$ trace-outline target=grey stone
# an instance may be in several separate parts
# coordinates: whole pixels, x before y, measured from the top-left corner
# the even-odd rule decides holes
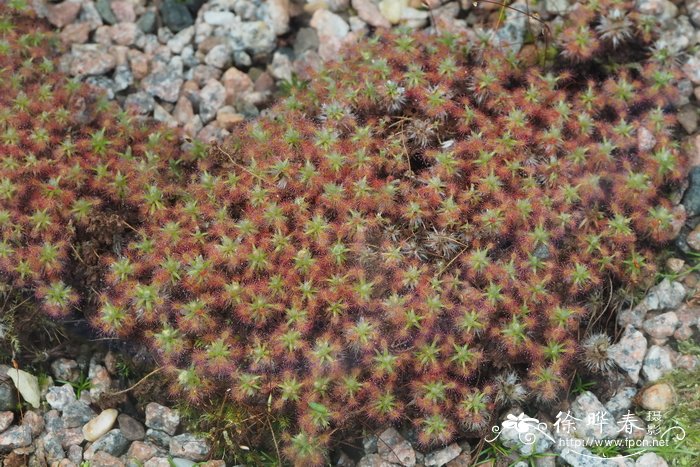
[[[426,466],[442,466],[461,455],[462,449],[457,443],[453,443],[439,450],[431,452],[425,456],[423,463]]]
[[[642,375],[647,382],[655,382],[663,376],[673,370],[673,366],[671,360],[671,354],[667,348],[656,345],[654,345],[649,348],[643,361]]]
[[[194,36],[194,26],[190,26],[176,33],[172,38],[167,41],[167,45],[174,54],[180,54],[184,48],[186,46],[191,43]]]
[[[674,311],[670,311],[645,320],[642,327],[647,334],[652,337],[658,339],[663,339],[672,336],[680,323],[677,315]]]
[[[614,416],[606,409],[593,393],[589,391],[585,391],[575,399],[571,406],[571,412],[576,419],[576,436],[582,439],[591,440],[613,439],[617,437],[617,429]]]
[[[236,22],[237,19],[235,13],[228,11],[215,11],[212,10],[204,12],[202,16],[203,21],[208,24],[212,26],[227,26],[231,25]]]
[[[60,438],[56,434],[52,433],[48,433],[42,437],[43,446],[46,454],[47,460],[51,461],[60,460],[65,458],[65,453],[61,443]]]
[[[687,3],[687,10],[689,14],[690,20],[695,26],[696,28],[700,28],[700,0],[692,0]]]
[[[231,48],[228,44],[219,44],[213,47],[212,47],[205,57],[204,63],[219,69],[223,69],[228,68],[231,64],[233,56],[233,52]]]
[[[522,47],[526,31],[528,26],[527,17],[518,11],[528,11],[528,7],[524,2],[516,1],[506,12],[506,17],[501,28],[495,32],[495,38],[501,46],[506,47],[515,52],[519,51]]]
[[[256,56],[260,55],[264,56],[272,52],[276,46],[276,36],[271,27],[266,23],[262,21],[251,21],[249,22],[240,22],[230,31],[230,36],[234,50],[245,50]]]
[[[116,86],[113,80],[105,76],[88,76],[85,80],[86,83],[99,89],[103,92],[108,99],[114,99],[116,92]]]
[[[169,446],[169,453],[173,456],[195,461],[202,461],[207,459],[211,452],[211,448],[208,442],[204,439],[200,438],[188,433],[185,433],[171,438]]]
[[[0,411],[15,410],[17,403],[17,392],[10,378],[7,374],[7,372],[11,367],[0,364]]]
[[[300,28],[297,33],[296,38],[294,42],[294,51],[297,56],[309,50],[313,50],[314,51],[318,50],[319,44],[319,40],[318,35],[315,29],[311,28]]]
[[[51,371],[56,380],[69,382],[73,382],[78,380],[80,376],[80,372],[78,366],[78,364],[75,360],[63,358],[55,359],[51,364]]]
[[[652,452],[648,452],[643,454],[637,459],[635,463],[635,467],[667,467],[668,465],[666,461],[661,457],[657,454]]]
[[[131,441],[143,440],[145,437],[145,430],[143,426],[140,422],[126,414],[120,414],[117,419],[118,424],[119,428],[124,436]]]
[[[191,13],[185,4],[177,0],[164,0],[160,9],[160,13],[164,23],[173,32],[178,32],[194,24],[194,19]]]
[[[637,389],[630,386],[626,386],[617,390],[617,391],[605,405],[605,408],[616,418],[625,413],[632,407],[634,397],[637,393]]]
[[[118,20],[111,9],[109,0],[96,0],[95,4],[96,8],[100,15],[103,21],[108,24],[112,25],[117,24]]]
[[[45,425],[43,417],[38,411],[31,410],[24,412],[22,419],[21,425],[29,427],[31,431],[32,437],[36,437],[40,435],[44,429]]]
[[[119,92],[127,89],[134,83],[133,75],[128,65],[124,64],[125,65],[118,65],[115,69],[112,79],[114,86],[115,91]]]
[[[391,463],[384,460],[380,455],[376,454],[370,454],[366,455],[359,460],[356,467],[396,467],[400,464]]]
[[[82,460],[83,454],[83,450],[81,446],[77,445],[71,445],[67,451],[67,458],[72,462],[79,465]]]
[[[199,114],[204,124],[208,123],[216,117],[216,112],[224,105],[226,97],[226,90],[222,84],[217,80],[211,79],[207,83],[200,91]]]
[[[180,422],[179,412],[151,401],[145,408],[145,422],[146,426],[153,429],[162,431],[170,435],[174,435],[176,432]]]
[[[500,438],[504,446],[515,449],[523,456],[529,456],[546,452],[553,445],[553,439],[551,434],[546,426],[542,425],[538,421],[519,410],[515,410],[508,413],[501,425],[501,434]]]
[[[136,22],[137,27],[146,34],[154,33],[156,30],[157,14],[153,11],[149,10],[144,13]]]
[[[639,379],[639,373],[643,364],[643,360],[647,347],[647,341],[643,334],[632,326],[627,326],[624,331],[620,341],[609,348],[608,353],[609,357],[627,374],[632,382],[636,384]]]
[[[125,453],[129,446],[129,440],[123,435],[119,429],[113,429],[101,437],[86,449],[84,457],[89,460],[97,451],[102,451],[114,456],[119,456]]]
[[[0,436],[0,452],[7,452],[17,448],[29,446],[32,442],[32,436],[30,427],[24,425],[20,426],[15,425],[4,432]]]
[[[89,405],[82,401],[74,401],[66,405],[63,410],[62,420],[65,428],[70,428],[79,427],[86,423],[96,415],[94,411],[89,406]]]
[[[664,411],[669,409],[672,405],[675,399],[673,388],[667,383],[657,383],[643,390],[639,398],[639,405],[646,410],[655,411]]]
[[[174,57],[166,66],[148,75],[142,82],[142,86],[144,90],[153,96],[161,99],[167,102],[176,102],[179,96],[180,89],[184,81],[183,76],[183,63],[181,57]]]
[[[238,67],[250,67],[252,64],[252,59],[245,51],[239,50],[233,52],[233,56],[234,64]]]
[[[682,203],[685,207],[687,215],[689,218],[697,216],[700,212],[700,166],[695,166],[690,169],[689,176],[689,184],[682,199]]]
[[[74,76],[95,75],[102,75],[114,69],[116,65],[116,59],[110,52],[109,48],[102,44],[73,44],[71,50],[70,74]]]
[[[377,446],[377,452],[382,459],[387,462],[399,464],[408,467],[412,467],[416,465],[416,455],[410,443],[394,428],[389,428],[378,435]]]
[[[657,20],[662,22],[671,19],[677,15],[678,9],[670,0],[636,0],[635,5],[636,9],[641,13],[655,17]]]
[[[2,411],[4,412],[0,412],[0,433],[4,432],[12,423],[14,419],[14,413],[10,411]]]
[[[61,386],[54,386],[50,387],[45,397],[49,405],[54,409],[63,410],[66,405],[76,400],[76,397],[74,389],[71,385],[67,384]]]
[[[162,431],[149,428],[146,431],[146,435],[145,437],[146,441],[150,442],[157,446],[167,449],[169,449],[170,441],[172,437],[166,433]]]

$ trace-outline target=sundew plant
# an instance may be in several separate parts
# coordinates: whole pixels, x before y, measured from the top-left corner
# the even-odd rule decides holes
[[[654,247],[670,239],[675,218],[668,196],[683,178],[682,158],[674,139],[677,72],[667,64],[665,51],[652,49],[654,22],[631,12],[627,1],[584,1],[556,37],[557,59],[543,66],[527,66],[487,35],[475,41],[447,33],[380,33],[354,47],[272,108],[267,115],[240,127],[221,145],[183,150],[173,133],[115,111],[88,89],[53,72],[47,36],[5,7],[0,25],[0,275],[16,288],[32,293],[47,313],[59,319],[80,309],[102,334],[148,342],[172,379],[172,393],[196,403],[230,389],[229,399],[245,406],[267,408],[294,421],[284,439],[286,456],[299,465],[321,464],[332,432],[368,420],[378,425],[412,422],[426,447],[485,430],[500,406],[527,400],[553,404],[568,384],[582,347],[579,340],[588,314],[587,298],[610,282],[641,283],[654,271]]]

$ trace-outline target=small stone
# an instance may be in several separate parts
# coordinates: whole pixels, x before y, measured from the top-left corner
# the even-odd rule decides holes
[[[423,463],[426,466],[442,466],[446,464],[459,456],[463,449],[456,443],[453,443],[439,450],[430,453],[425,456]]]
[[[62,28],[74,22],[76,19],[81,9],[81,5],[80,1],[69,0],[59,3],[47,5],[47,20],[53,25],[58,28]]]
[[[153,457],[147,461],[143,465],[143,467],[172,467],[171,460],[170,458],[162,457]]]
[[[111,39],[116,44],[124,46],[130,46],[136,42],[138,35],[142,34],[142,33],[135,23],[119,23],[111,27]]]
[[[370,454],[361,458],[357,463],[356,467],[397,467],[398,464],[388,462],[383,459],[380,455],[376,454]]]
[[[191,101],[187,97],[183,95],[178,100],[176,104],[172,114],[175,119],[178,123],[183,125],[191,120],[194,115],[193,107]]]
[[[412,467],[416,465],[416,457],[415,452],[409,442],[402,437],[394,428],[389,428],[378,435],[377,448],[379,456],[384,460],[391,463],[397,463],[407,467]]]
[[[137,25],[141,31],[147,34],[152,33],[156,31],[156,26],[157,16],[155,12],[149,10],[142,15],[136,22]]]
[[[622,326],[632,325],[635,327],[641,327],[646,313],[650,311],[665,310],[673,310],[680,306],[684,299],[686,294],[685,287],[681,283],[664,279],[658,284],[650,289],[647,294],[641,302],[631,309],[622,311],[618,317],[618,323]],[[698,209],[700,209],[700,189],[698,195]],[[697,175],[700,177],[700,170]]]
[[[120,414],[117,419],[119,428],[124,436],[131,441],[143,440],[145,437],[145,430],[142,424],[138,421],[126,414]]]
[[[643,334],[632,326],[627,326],[624,331],[618,343],[611,346],[608,351],[609,356],[622,370],[626,372],[632,382],[636,384],[639,379],[639,372],[642,366],[647,347],[647,342]]]
[[[289,23],[290,19],[289,6],[289,0],[268,0],[262,4],[258,11],[259,18],[271,25],[273,30],[276,35],[283,35],[289,31]]]
[[[32,442],[31,428],[23,425],[21,426],[14,426],[8,429],[1,434],[0,435],[0,452],[7,452],[14,449],[29,446]]]
[[[688,234],[686,238],[686,242],[692,249],[696,251],[700,251],[700,223]]]
[[[76,464],[80,464],[82,460],[83,454],[83,450],[81,446],[77,445],[70,445],[67,451],[67,456],[70,461]]]
[[[188,136],[192,138],[196,137],[196,136],[203,126],[201,119],[199,115],[195,115],[191,120],[183,125],[183,132]]]
[[[661,378],[664,375],[672,371],[673,367],[671,360],[671,355],[668,349],[657,345],[652,345],[647,352],[643,362],[642,373],[647,382],[654,382]]]
[[[244,22],[238,22],[231,30],[229,36],[233,50],[245,50],[259,59],[263,59],[276,48],[277,38],[271,26],[263,21],[248,21]]]
[[[180,31],[194,24],[194,19],[185,2],[177,0],[164,0],[159,10],[163,21],[170,30],[175,33]]]
[[[6,365],[0,364],[0,410],[4,411],[7,410],[15,410],[17,403],[17,391],[9,376],[8,377],[7,372],[11,367]]]
[[[184,82],[183,75],[183,65],[182,61],[179,57],[175,57],[166,66],[159,70],[153,72],[143,79],[142,86],[146,92],[167,102],[176,102],[179,96],[180,88]]]
[[[657,454],[652,452],[648,452],[643,454],[638,458],[635,463],[635,467],[668,467],[667,462],[661,457]]]
[[[667,383],[658,383],[644,389],[641,394],[639,399],[639,403],[642,408],[653,411],[665,411],[672,406],[674,399],[674,392],[672,387]]]
[[[695,56],[691,56],[687,62],[683,65],[682,69],[685,74],[690,81],[694,84],[700,84],[700,54]]]
[[[518,409],[512,409],[512,411],[506,414],[505,419],[501,424],[501,439],[505,447],[512,448],[516,452],[523,456],[529,457],[535,454],[540,454],[545,452],[551,448],[552,444],[551,435],[548,430],[540,431],[528,415]]]
[[[232,64],[233,52],[229,45],[225,43],[212,47],[205,57],[204,62],[206,64],[221,69],[227,68]]]
[[[365,454],[373,454],[377,453],[378,445],[378,436],[374,433],[370,433],[363,437],[362,443]]]
[[[140,91],[129,95],[125,100],[124,105],[126,110],[135,115],[149,115],[153,111],[155,104],[154,98],[148,93]]]
[[[170,455],[183,458],[194,461],[202,461],[207,459],[211,452],[211,448],[208,442],[205,440],[188,433],[187,433],[176,436],[173,436],[170,441],[169,450]]]
[[[80,44],[85,43],[88,41],[91,28],[88,23],[73,23],[66,26],[60,33],[60,38],[64,44]]]
[[[162,431],[170,435],[174,435],[180,423],[180,417],[178,411],[169,408],[151,401],[146,407],[145,412],[145,422],[146,426],[153,429]]]
[[[71,385],[67,384],[61,386],[56,386],[50,387],[45,397],[49,405],[54,409],[61,410],[71,402],[75,401],[76,397],[74,389]]]
[[[118,411],[114,409],[107,409],[91,420],[82,427],[84,439],[92,442],[95,441],[111,430],[118,416]]]
[[[96,0],[95,4],[96,8],[104,22],[111,25],[116,24],[118,21],[116,17],[112,11],[109,0]]]
[[[227,70],[222,76],[220,80],[226,91],[226,103],[232,104],[240,97],[253,91],[254,84],[251,78],[245,73],[233,67]]]
[[[37,377],[29,373],[19,369],[9,368],[6,373],[13,382],[19,393],[25,401],[35,408],[40,407],[40,391]]]
[[[108,372],[104,366],[95,364],[90,366],[89,372],[90,386],[89,395],[96,401],[101,395],[109,391],[111,384],[111,378]]]
[[[90,0],[83,0],[82,5],[79,16],[79,22],[90,24],[91,30],[93,30],[102,25],[103,23],[101,16],[96,7],[94,2]]]
[[[649,131],[645,126],[640,126],[637,135],[637,145],[640,152],[645,152],[649,151],[653,149],[656,143],[656,139],[651,131]]]
[[[217,112],[216,117],[216,121],[221,127],[226,129],[230,129],[245,119],[243,115],[237,112],[235,108],[231,106],[225,106],[220,108]]]
[[[683,127],[688,134],[693,134],[697,130],[698,126],[698,113],[697,108],[693,105],[687,105],[678,111],[677,116],[678,121]]]
[[[644,421],[638,416],[628,411],[618,418],[615,423],[620,436],[624,437],[626,439],[632,439],[639,440],[643,439],[647,433],[646,427]]]
[[[230,134],[226,129],[220,127],[218,122],[213,121],[208,124],[202,128],[196,136],[197,139],[206,144],[210,144],[214,142],[219,143],[223,142],[226,137]]]
[[[292,66],[290,58],[286,54],[279,52],[275,52],[273,56],[273,61],[268,67],[268,71],[275,79],[280,80],[287,81],[291,80],[292,74]]]
[[[126,452],[130,443],[128,439],[126,439],[119,429],[112,429],[94,442],[94,443],[87,448],[84,454],[85,459],[90,460],[98,451],[102,451],[114,456],[119,456]]]
[[[605,439],[614,439],[617,435],[617,427],[612,423],[614,419],[613,415],[603,406],[594,394],[589,391],[585,391],[575,399],[571,406],[571,411],[576,419],[576,436],[589,441]],[[600,414],[600,420],[590,416],[589,414]],[[606,420],[607,424],[595,423],[601,420]]]
[[[382,14],[377,5],[370,0],[352,0],[352,5],[361,19],[368,24],[374,27],[381,28],[390,28],[391,24]]]
[[[107,46],[100,44],[74,44],[71,49],[72,60],[70,66],[70,74],[74,76],[95,75],[101,75],[113,70],[116,65],[115,57],[111,54]]]
[[[615,394],[605,405],[606,410],[610,412],[616,418],[625,413],[633,406],[633,399],[637,392],[636,388],[630,386],[626,386],[619,389]]]
[[[318,50],[319,44],[319,39],[315,29],[311,28],[300,28],[297,33],[294,43],[294,53],[298,56],[307,51],[311,50],[315,51]]]
[[[210,11],[205,11],[202,17],[204,22],[212,26],[225,26],[233,24],[236,20],[235,14],[229,11]]]
[[[99,451],[94,454],[91,459],[91,465],[103,467],[125,467],[126,465],[123,461],[118,458],[103,451]]]
[[[158,448],[149,443],[139,441],[132,442],[126,455],[127,459],[139,461],[144,462],[148,460],[154,456],[159,452]]]
[[[649,15],[655,17],[659,21],[663,22],[676,16],[679,9],[669,0],[636,0],[635,7],[636,5],[637,10],[643,14]]]
[[[647,319],[643,324],[643,330],[650,336],[657,339],[663,339],[672,336],[680,323],[676,313],[672,311]]]
[[[464,446],[460,455],[446,464],[446,467],[471,467],[472,465],[471,453],[469,445],[467,443],[466,449]]]
[[[3,411],[5,412],[0,412],[0,433],[5,431],[11,424],[14,419],[14,413],[10,411]]]
[[[65,453],[61,444],[60,440],[56,434],[52,433],[46,433],[41,439],[41,443],[43,443],[43,449],[46,455],[48,461],[55,461],[60,460],[65,458]]]
[[[672,258],[667,258],[666,265],[667,269],[672,273],[676,274],[680,273],[685,265],[685,261],[679,258]]]
[[[166,109],[162,106],[156,103],[154,110],[153,118],[157,121],[163,123],[168,126],[173,127],[177,127],[178,123]]]
[[[195,31],[194,26],[190,26],[180,31],[167,41],[167,45],[174,54],[180,54],[184,48],[186,46],[191,43],[194,37],[194,33]]]
[[[84,442],[84,438],[82,434],[82,427],[75,427],[73,428],[65,428],[57,431],[56,434],[60,440],[62,445],[65,449],[73,445],[79,445]]]
[[[108,46],[112,44],[112,30],[111,26],[105,25],[100,25],[95,31],[92,42],[103,45]]]
[[[125,0],[112,0],[111,4],[110,4],[112,12],[119,23],[134,23],[136,19],[136,16],[133,3],[129,1]]]
[[[214,119],[218,110],[223,106],[226,98],[226,90],[220,82],[213,79],[207,82],[207,83],[200,91],[199,114],[203,123],[207,123]]]
[[[146,431],[146,441],[150,442],[158,446],[163,448],[168,449],[170,444],[171,436],[166,433],[162,431],[149,428]]]
[[[343,44],[343,39],[350,33],[350,28],[347,22],[341,17],[327,10],[319,9],[313,15],[310,24],[317,32],[319,40],[319,55],[325,60],[331,60],[337,57]]]
[[[72,428],[81,426],[86,423],[96,415],[89,405],[82,401],[73,401],[64,407],[62,417],[65,428]]]
[[[32,410],[24,412],[22,419],[22,426],[26,426],[30,428],[32,436],[35,437],[39,436],[44,429],[45,425],[44,420],[42,415],[35,411]]]
[[[552,15],[563,15],[567,13],[570,9],[570,5],[568,0],[545,0],[544,7],[546,12]]]

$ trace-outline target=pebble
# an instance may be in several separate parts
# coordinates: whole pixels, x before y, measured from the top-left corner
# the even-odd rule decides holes
[[[655,382],[673,369],[670,352],[666,347],[662,347],[657,345],[654,345],[649,348],[643,361],[642,375],[647,382]]]
[[[263,21],[251,21],[239,22],[230,31],[229,36],[234,50],[246,50],[254,56],[264,56],[275,50],[277,38],[271,26]]]
[[[33,437],[39,436],[44,429],[45,425],[43,417],[36,411],[31,410],[23,413],[21,425],[26,426],[31,429],[30,430]]]
[[[156,447],[149,443],[144,442],[140,441],[135,441],[131,443],[131,444],[126,454],[126,457],[140,462],[144,462],[155,456],[160,451]]]
[[[687,105],[680,109],[677,114],[677,118],[679,122],[684,129],[688,134],[693,134],[698,127],[698,112],[696,107],[692,105]]]
[[[88,375],[90,382],[90,388],[89,393],[93,400],[97,400],[111,388],[111,378],[108,371],[104,366],[91,363]]]
[[[217,112],[216,117],[216,121],[222,128],[229,129],[243,121],[245,117],[241,114],[237,112],[235,108],[231,106],[222,106]]]
[[[119,429],[113,429],[98,439],[85,450],[84,457],[85,459],[90,460],[98,451],[102,451],[114,456],[119,456],[126,452],[129,446],[129,440],[123,435]]]
[[[138,421],[130,416],[126,414],[120,414],[117,419],[118,424],[119,428],[124,436],[131,441],[139,441],[145,439],[145,430],[142,424]]]
[[[11,424],[14,419],[14,413],[10,411],[2,411],[4,412],[0,412],[0,433],[5,431]]]
[[[152,402],[145,407],[145,422],[146,426],[153,429],[162,431],[170,435],[174,435],[180,423],[180,416],[177,410],[174,410],[156,403]]]
[[[0,411],[13,410],[16,408],[17,400],[17,392],[11,379],[7,374],[7,371],[12,368],[6,365],[0,364]]]
[[[77,445],[70,445],[67,450],[67,458],[72,462],[79,465],[82,460],[83,454],[83,450],[81,446]]]
[[[661,457],[657,454],[652,452],[646,452],[637,459],[635,463],[635,467],[668,467],[667,462]]]
[[[282,80],[287,81],[291,80],[292,74],[292,64],[290,58],[285,54],[278,51],[274,53],[272,63],[268,66],[268,70],[273,77],[278,80]]]
[[[672,336],[680,323],[677,315],[674,311],[670,311],[645,320],[643,324],[643,330],[651,337],[659,339],[663,339]]]
[[[82,401],[74,401],[65,406],[63,410],[62,420],[65,428],[71,428],[80,427],[91,419],[96,415],[89,405]]]
[[[325,60],[332,60],[337,56],[343,44],[342,39],[346,37],[350,31],[348,23],[341,17],[325,9],[319,9],[313,15],[310,24],[317,32],[319,40],[319,55]]]
[[[690,81],[694,84],[700,84],[700,55],[696,55],[690,57],[686,63],[682,67],[683,71]]]
[[[40,391],[37,377],[29,373],[19,369],[12,368],[8,368],[6,374],[12,381],[20,394],[25,401],[35,408],[40,407]]]
[[[614,423],[614,417],[603,405],[591,391],[585,391],[577,397],[571,405],[571,411],[576,419],[576,436],[589,441],[605,439],[613,439],[617,437],[618,429]]]
[[[172,437],[168,434],[162,431],[150,428],[147,428],[146,433],[145,440],[154,444],[162,448],[168,449],[170,442]]]
[[[651,288],[642,301],[634,307],[630,309],[622,311],[618,316],[618,323],[622,326],[632,325],[636,327],[641,327],[647,312],[652,311],[672,310],[680,306],[686,295],[686,289],[681,283],[665,278],[658,284]],[[698,185],[697,201],[693,200],[697,205],[698,212],[700,212],[700,187]],[[698,183],[700,184],[700,168],[698,171]],[[685,205],[686,211],[690,208]],[[686,191],[686,198],[688,195],[688,191]]]
[[[115,24],[119,21],[114,14],[110,6],[110,0],[96,0],[95,4],[96,8],[104,22],[111,25]]]
[[[391,23],[382,14],[377,5],[370,0],[352,0],[352,7],[356,10],[359,17],[365,22],[373,27],[382,28],[391,28]]]
[[[611,399],[605,404],[605,409],[612,414],[616,418],[623,414],[632,407],[634,397],[637,393],[637,389],[630,386],[625,386],[618,389]]]
[[[64,44],[80,44],[85,43],[88,41],[91,28],[89,23],[70,23],[60,33],[60,38]]]
[[[53,433],[46,433],[40,440],[40,444],[43,444],[43,449],[46,455],[48,461],[53,461],[60,460],[65,458],[65,453],[58,436]]]
[[[429,454],[426,454],[425,459],[423,459],[423,465],[430,466],[441,466],[446,464],[452,460],[457,458],[462,452],[462,448],[456,443],[453,443],[437,451],[434,451]]]
[[[215,67],[219,69],[224,69],[230,67],[233,59],[233,52],[230,46],[226,43],[224,43],[213,46],[206,55],[204,61],[205,64]]]
[[[189,433],[185,433],[171,438],[169,446],[169,451],[170,455],[183,458],[194,461],[201,461],[205,460],[209,457],[211,450],[209,443],[205,440]]]
[[[639,380],[639,376],[647,346],[647,341],[643,334],[632,326],[627,326],[624,331],[620,341],[609,348],[608,353],[609,357],[627,374],[632,382],[636,384]]]
[[[160,70],[155,71],[148,75],[142,82],[142,87],[146,92],[167,102],[176,102],[179,96],[180,89],[184,81],[183,76],[183,65],[182,60],[178,57],[174,57],[168,64]]]
[[[32,442],[32,438],[31,429],[28,427],[23,425],[19,426],[15,425],[0,434],[0,452],[6,452],[18,448],[29,446]]]
[[[258,9],[260,18],[270,24],[275,34],[279,36],[288,32],[289,28],[290,15],[289,10],[289,0],[268,0]]]
[[[393,428],[389,428],[378,435],[377,446],[377,450],[378,454],[384,461],[392,463],[397,463],[407,467],[412,467],[416,465],[416,455],[410,443]]]
[[[103,411],[96,417],[91,420],[82,427],[84,438],[91,442],[95,441],[111,430],[118,416],[118,411],[114,409],[107,409]]]
[[[687,10],[689,14],[690,21],[697,27],[695,28],[700,28],[700,0],[692,0],[687,3]]]
[[[102,44],[74,44],[71,49],[72,60],[71,60],[69,73],[74,76],[95,75],[102,75],[114,69],[116,62],[115,58],[110,52],[108,47]]]
[[[121,0],[112,0],[110,5],[113,13],[119,23],[133,23],[136,19],[136,14],[134,9],[134,5],[131,1]]]
[[[644,14],[654,16],[660,21],[665,21],[674,17],[677,15],[678,9],[670,0],[637,0],[635,5],[638,11]]]
[[[194,18],[184,2],[176,0],[164,0],[160,10],[161,17],[166,26],[173,32],[176,33],[194,24]]]
[[[50,4],[47,5],[47,20],[53,25],[58,28],[62,28],[74,22],[76,19],[81,9],[81,4],[79,1],[71,0],[67,0],[60,3]]]
[[[655,411],[664,411],[670,408],[674,400],[674,392],[672,387],[667,383],[658,383],[644,389],[639,398],[639,405],[646,410]]]
[[[190,26],[178,32],[172,38],[167,41],[167,45],[174,54],[180,54],[184,48],[186,46],[191,43],[194,37],[194,33],[195,31],[194,26]]]

